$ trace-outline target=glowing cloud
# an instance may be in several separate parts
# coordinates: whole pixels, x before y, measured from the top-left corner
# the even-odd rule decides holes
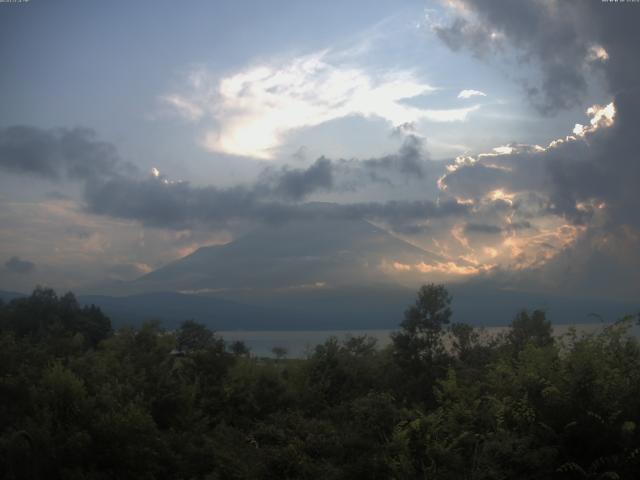
[[[476,275],[479,273],[492,269],[495,265],[484,265],[480,266],[460,265],[452,261],[446,262],[436,262],[432,264],[421,262],[414,264],[405,264],[398,262],[393,262],[392,267],[397,272],[437,273],[455,276],[463,276]]]
[[[494,202],[500,200],[506,202],[511,205],[516,194],[511,194],[507,193],[504,189],[496,189],[491,191],[487,194],[487,198]]]
[[[401,102],[406,99],[433,92],[435,88],[416,79],[410,71],[395,71],[382,75],[374,75],[361,68],[331,63],[327,51],[295,58],[289,62],[268,64],[248,68],[219,79],[214,79],[204,71],[194,72],[189,78],[189,88],[185,93],[163,96],[162,100],[184,117],[193,121],[208,121],[215,126],[207,128],[202,143],[208,150],[269,160],[275,155],[275,150],[283,144],[287,135],[297,129],[313,127],[332,120],[350,116],[375,117],[384,119],[394,126],[412,124],[419,120],[438,122],[464,121],[470,113],[478,109],[477,105],[466,108],[448,109],[423,109]]]
[[[602,62],[606,62],[609,58],[609,54],[602,46],[598,45],[594,45],[590,47],[587,56],[587,60],[590,62],[598,61]]]
[[[448,233],[453,242],[447,242],[450,251],[438,253],[463,260],[473,266],[464,266],[471,275],[473,268],[497,264],[503,268],[519,270],[543,265],[563,251],[575,244],[586,228],[585,224],[566,225],[566,217],[555,211],[555,198],[543,188],[546,176],[544,159],[563,148],[587,146],[589,137],[597,131],[611,127],[616,119],[616,109],[613,103],[605,105],[594,105],[585,112],[589,118],[587,125],[576,124],[571,135],[552,141],[546,148],[538,145],[512,144],[499,146],[486,153],[481,153],[474,156],[459,156],[446,167],[446,173],[439,178],[438,183],[441,192],[471,206],[476,219],[483,218],[482,222],[453,225]],[[576,215],[583,214],[595,224],[608,207],[603,200],[596,198],[586,198],[575,202]],[[447,239],[439,238],[440,243]]]
[[[493,150],[496,154],[501,155],[507,155],[513,153],[514,149],[512,146],[500,146],[498,147],[494,147]]]
[[[484,92],[477,90],[470,89],[466,89],[461,91],[460,92],[457,97],[457,98],[462,99],[467,99],[476,96],[488,96]]]
[[[573,131],[574,135],[581,137],[588,133],[590,133],[602,127],[607,128],[613,125],[615,117],[616,111],[614,103],[612,102],[605,106],[595,105],[589,108],[586,113],[590,117],[591,117],[589,125],[575,124]]]

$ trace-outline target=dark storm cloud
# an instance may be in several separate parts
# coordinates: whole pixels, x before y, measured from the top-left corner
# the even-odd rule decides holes
[[[513,222],[509,224],[505,227],[506,230],[511,231],[515,231],[526,230],[534,228],[532,224],[530,222],[526,221],[522,221],[518,222]]]
[[[501,233],[503,231],[502,227],[488,224],[467,223],[464,230],[466,234],[471,233],[489,234],[493,235]]]
[[[516,150],[514,154],[482,159],[476,164],[465,166],[448,175],[443,182],[456,194],[477,197],[495,188],[505,188],[512,191],[533,191],[546,198],[546,211],[564,216],[574,223],[588,223],[592,203],[606,204],[608,221],[613,225],[624,224],[640,225],[640,198],[636,182],[640,175],[640,139],[637,134],[637,126],[640,115],[640,63],[636,48],[640,43],[640,30],[637,26],[640,15],[637,5],[604,3],[598,0],[586,1],[554,1],[506,2],[487,0],[465,0],[465,4],[476,16],[476,20],[485,30],[504,33],[504,41],[518,51],[522,57],[539,66],[543,76],[543,83],[540,87],[548,104],[561,108],[575,103],[584,90],[585,78],[591,72],[586,66],[590,47],[598,45],[605,49],[609,58],[603,62],[596,62],[603,71],[616,111],[614,125],[587,135],[584,140],[568,142],[542,152]]]
[[[86,208],[89,212],[113,217],[137,220],[147,225],[174,228],[184,228],[196,221],[207,223],[214,223],[241,216],[243,211],[248,216],[254,216],[257,198],[252,189],[244,187],[221,189],[214,187],[193,187],[187,182],[169,182],[163,179],[150,177],[146,179],[128,178],[123,177],[87,183],[85,189]]]
[[[348,173],[354,178],[365,177],[375,170],[392,168],[385,163],[377,165],[349,160],[347,171],[343,161],[333,162],[322,157],[306,169],[284,169],[264,175],[259,182],[253,185],[241,185],[229,188],[219,188],[214,186],[196,187],[187,182],[172,182],[162,177],[114,177],[99,181],[86,182],[84,196],[87,210],[92,213],[135,220],[151,226],[174,228],[185,228],[196,223],[222,225],[234,220],[280,222],[302,218],[366,218],[383,220],[399,228],[410,222],[446,216],[459,216],[468,214],[469,207],[452,200],[440,202],[418,201],[367,202],[346,204],[300,203],[305,198],[314,192],[346,187],[335,187],[334,182],[335,172]]]
[[[299,201],[317,192],[338,192],[353,191],[372,183],[380,183],[390,185],[411,180],[424,180],[431,175],[434,178],[441,173],[442,165],[437,162],[430,162],[424,147],[424,140],[416,135],[406,135],[400,148],[396,153],[375,158],[365,159],[344,159],[332,160],[322,156],[306,168],[293,168],[285,166],[279,169],[268,168],[262,173],[261,178],[255,187],[264,195],[284,200]]]
[[[465,234],[497,235],[503,232],[515,232],[533,228],[532,224],[527,221],[520,221],[506,224],[502,226],[493,224],[477,223],[467,223],[464,228]]]
[[[234,220],[277,222],[306,218],[339,218],[346,219],[367,218],[384,220],[398,225],[413,221],[446,216],[462,216],[468,213],[468,206],[452,201],[438,203],[429,201],[413,202],[406,201],[370,202],[347,204],[303,203],[288,203],[273,199],[264,199],[262,188],[242,187],[223,189],[215,187],[195,187],[186,182],[171,183],[155,177],[142,180],[119,178],[100,183],[88,183],[85,193],[87,208],[92,213],[140,221],[144,224],[161,227],[182,228],[198,223],[221,225]]]
[[[67,178],[84,180],[112,175],[118,171],[133,168],[121,161],[114,146],[109,143],[97,140],[95,132],[87,128],[64,129],[60,128],[47,130],[26,126],[12,126],[0,130],[0,168],[16,173],[33,175],[53,179]]]
[[[127,178],[140,178],[141,172],[134,166],[122,160],[112,144],[98,140],[95,133],[89,129],[41,129],[34,127],[14,126],[0,129],[0,169],[16,173],[44,177],[54,181],[64,179],[81,180],[92,186],[101,185],[106,189],[115,189],[113,184]],[[204,196],[214,193],[223,197],[259,195],[284,201],[300,201],[317,192],[354,190],[373,182],[391,183],[394,177],[423,179],[427,173],[428,163],[422,139],[413,135],[407,135],[401,147],[397,153],[367,160],[349,159],[332,160],[322,157],[306,168],[293,168],[285,166],[278,169],[266,167],[256,185],[237,187],[226,192],[213,188],[200,193]],[[153,188],[141,181],[141,188],[150,196],[157,193]],[[176,195],[184,187],[174,185],[170,190],[170,195]],[[56,192],[51,198],[61,196]]]
[[[331,160],[321,157],[308,167],[293,169],[287,166],[264,171],[257,183],[229,188],[219,188],[214,186],[196,187],[186,182],[172,182],[163,177],[150,177],[146,178],[115,176],[102,180],[87,182],[85,188],[86,209],[92,213],[135,220],[157,227],[184,228],[195,224],[222,225],[235,220],[281,222],[303,218],[334,218],[349,219],[366,218],[384,221],[399,231],[413,228],[412,224],[431,218],[468,215],[469,207],[451,199],[442,202],[418,201],[365,202],[348,204],[300,203],[315,192],[352,190],[357,186],[373,182],[388,182],[391,175],[421,179],[428,173],[422,138],[408,135],[398,153],[378,158],[363,160]]]
[[[599,176],[591,174],[594,165],[588,161],[597,151],[583,140],[561,144],[544,152],[516,151],[511,154],[494,157],[480,157],[477,163],[462,166],[444,176],[442,183],[449,193],[455,196],[479,200],[493,191],[503,189],[509,192],[533,192],[530,196],[515,202],[517,208],[545,214],[552,213],[564,216],[576,223],[583,223],[588,219],[585,211],[577,208],[578,203],[593,199],[594,181],[600,182]],[[500,206],[500,202],[495,202],[494,209]],[[596,132],[598,137],[606,132]]]
[[[306,168],[283,167],[265,170],[256,183],[226,188],[213,186],[197,187],[187,182],[173,182],[162,176],[145,176],[134,167],[122,161],[113,145],[98,140],[92,131],[85,129],[62,129],[46,130],[30,127],[10,127],[0,131],[0,168],[18,173],[47,177],[54,181],[65,178],[84,182],[84,205],[87,212],[108,216],[139,221],[146,225],[171,228],[184,228],[199,224],[215,226],[238,220],[280,222],[302,218],[366,218],[382,220],[401,229],[424,219],[466,215],[469,208],[454,201],[434,202],[369,202],[346,204],[300,203],[316,192],[351,190],[373,182],[391,182],[392,178],[423,178],[427,173],[427,163],[422,139],[409,134],[396,154],[365,160],[332,160],[320,158]],[[72,231],[70,235],[88,237],[92,232]]]
[[[44,197],[48,199],[57,200],[70,200],[70,196],[58,191],[49,191],[44,194]]]
[[[476,18],[465,16],[483,31],[502,33],[501,45],[513,47],[520,59],[538,67],[542,80],[531,87],[542,110],[551,111],[572,106],[583,99],[587,78],[597,71],[603,74],[609,97],[615,104],[616,112],[613,125],[600,128],[575,141],[569,141],[541,151],[517,149],[508,155],[479,158],[477,163],[461,166],[444,177],[442,182],[451,194],[479,199],[498,187],[517,194],[518,209],[529,212],[529,218],[545,214],[559,215],[572,223],[587,227],[574,245],[561,251],[554,259],[538,269],[509,276],[507,283],[512,286],[519,282],[522,288],[553,286],[558,292],[572,289],[573,293],[616,296],[637,297],[640,242],[640,196],[638,186],[640,175],[640,138],[637,126],[640,119],[640,62],[637,51],[640,40],[638,4],[591,1],[546,1],[512,2],[485,0],[464,0],[465,4]],[[440,37],[454,49],[467,48],[472,39],[454,22],[445,34],[458,34],[455,40]],[[600,45],[607,53],[608,59],[589,61],[590,49]],[[494,45],[481,42],[486,55],[494,51]]]
[[[639,148],[637,134],[632,132],[635,121],[631,122],[633,105],[630,99],[618,106],[618,111],[630,115],[626,119],[621,115],[617,116],[615,124],[608,128],[603,128],[581,139],[560,144],[543,152],[515,152],[511,154],[479,159],[477,163],[461,167],[445,176],[442,182],[453,195],[477,199],[500,187],[510,192],[532,192],[536,198],[532,198],[530,204],[538,202],[537,208],[542,211],[559,215],[576,224],[588,223],[594,208],[601,204],[606,207],[607,217],[611,225],[630,224],[640,228],[640,195],[637,188],[637,180],[640,176]]]
[[[336,205],[337,208],[331,210],[330,215],[340,218],[375,218],[387,221],[391,223],[404,224],[413,221],[423,220],[435,218],[454,217],[462,217],[468,215],[470,211],[469,206],[455,201],[431,202],[433,201],[390,201],[386,202],[372,202],[345,204]]]
[[[602,41],[597,28],[602,23],[598,17],[607,15],[604,9],[611,7],[602,4],[601,0],[581,1],[570,0],[562,1],[536,0],[524,2],[508,2],[497,0],[464,0],[464,4],[472,14],[458,17],[448,27],[439,26],[435,28],[436,34],[453,50],[468,49],[478,56],[487,57],[498,48],[514,47],[518,61],[536,65],[542,78],[537,82],[527,81],[527,91],[536,106],[545,113],[552,113],[579,104],[587,88],[586,76],[598,68],[599,62],[587,62],[592,47]],[[615,28],[613,21],[608,26]]]
[[[491,32],[481,25],[471,23],[465,19],[461,18],[456,18],[448,27],[438,26],[434,28],[436,34],[451,50],[458,51],[464,48],[469,48],[478,57],[482,58],[488,55],[492,49]]]
[[[333,179],[334,175],[332,162],[323,157],[316,160],[311,166],[306,169],[295,169],[283,168],[279,173],[270,179],[274,183],[270,187],[273,192],[285,198],[295,200],[299,200],[316,191],[327,191],[332,189],[334,183]]]
[[[4,266],[6,270],[12,273],[22,274],[26,274],[30,273],[35,270],[35,265],[33,262],[14,256],[5,262]]]
[[[423,139],[414,135],[407,135],[401,147],[397,153],[378,158],[370,159],[359,162],[358,166],[364,170],[369,172],[369,176],[375,176],[378,171],[396,171],[406,176],[422,179],[427,175],[428,166],[426,153]]]
[[[459,168],[452,173],[447,174],[443,181],[448,191],[456,196],[460,197],[477,199],[485,195],[489,191],[505,187],[511,178],[510,172],[500,168],[480,163],[473,164]]]

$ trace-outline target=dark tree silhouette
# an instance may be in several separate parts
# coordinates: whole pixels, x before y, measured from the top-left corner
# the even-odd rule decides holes
[[[244,341],[239,340],[235,340],[237,341],[232,342],[229,348],[232,353],[237,356],[246,356],[250,354],[250,350],[249,348]]]
[[[520,352],[529,342],[538,347],[545,347],[554,343],[551,322],[547,320],[545,312],[540,310],[534,310],[531,316],[525,309],[517,314],[512,322],[510,331],[508,334],[508,339],[510,343],[514,348],[515,352]]]
[[[193,320],[185,320],[176,333],[176,345],[179,351],[188,352],[208,349],[214,339],[213,333],[204,325]]]
[[[442,337],[444,332],[443,327],[449,323],[452,312],[450,307],[452,298],[443,285],[428,284],[421,287],[418,292],[416,302],[405,311],[405,317],[401,325],[402,331],[392,334],[394,358],[404,373],[411,378],[405,380],[405,389],[411,398],[429,401],[433,399],[433,388],[435,380],[443,373],[445,358],[445,351]]]

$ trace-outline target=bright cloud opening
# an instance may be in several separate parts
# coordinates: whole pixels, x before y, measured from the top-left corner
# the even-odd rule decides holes
[[[204,72],[190,75],[188,92],[163,96],[163,101],[188,120],[210,120],[215,126],[205,131],[203,144],[208,150],[263,159],[272,159],[288,134],[298,129],[313,127],[332,120],[350,116],[375,117],[384,119],[394,126],[414,123],[420,120],[439,122],[465,121],[470,113],[478,109],[477,105],[466,108],[446,109],[426,109],[408,105],[404,100],[433,92],[434,87],[417,79],[413,73],[406,71],[394,71],[381,75],[375,75],[362,68],[330,63],[328,51],[296,58],[286,63],[263,65],[248,68],[216,80]]]

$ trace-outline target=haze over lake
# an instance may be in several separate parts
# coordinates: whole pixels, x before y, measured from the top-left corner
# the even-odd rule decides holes
[[[281,347],[287,350],[286,358],[305,358],[313,353],[316,346],[323,343],[332,336],[341,340],[365,335],[376,339],[378,348],[385,348],[391,344],[391,333],[399,329],[387,330],[345,330],[309,331],[219,331],[215,333],[223,338],[228,342],[242,341],[250,348],[251,354],[260,357],[274,357],[273,347]],[[605,324],[597,322],[573,325],[554,325],[553,330],[554,335],[559,337],[568,333],[571,329],[575,329],[578,334],[599,332],[609,324]],[[508,331],[508,327],[484,327],[481,334],[488,337]],[[633,331],[637,337],[640,333],[640,326],[636,326]]]

